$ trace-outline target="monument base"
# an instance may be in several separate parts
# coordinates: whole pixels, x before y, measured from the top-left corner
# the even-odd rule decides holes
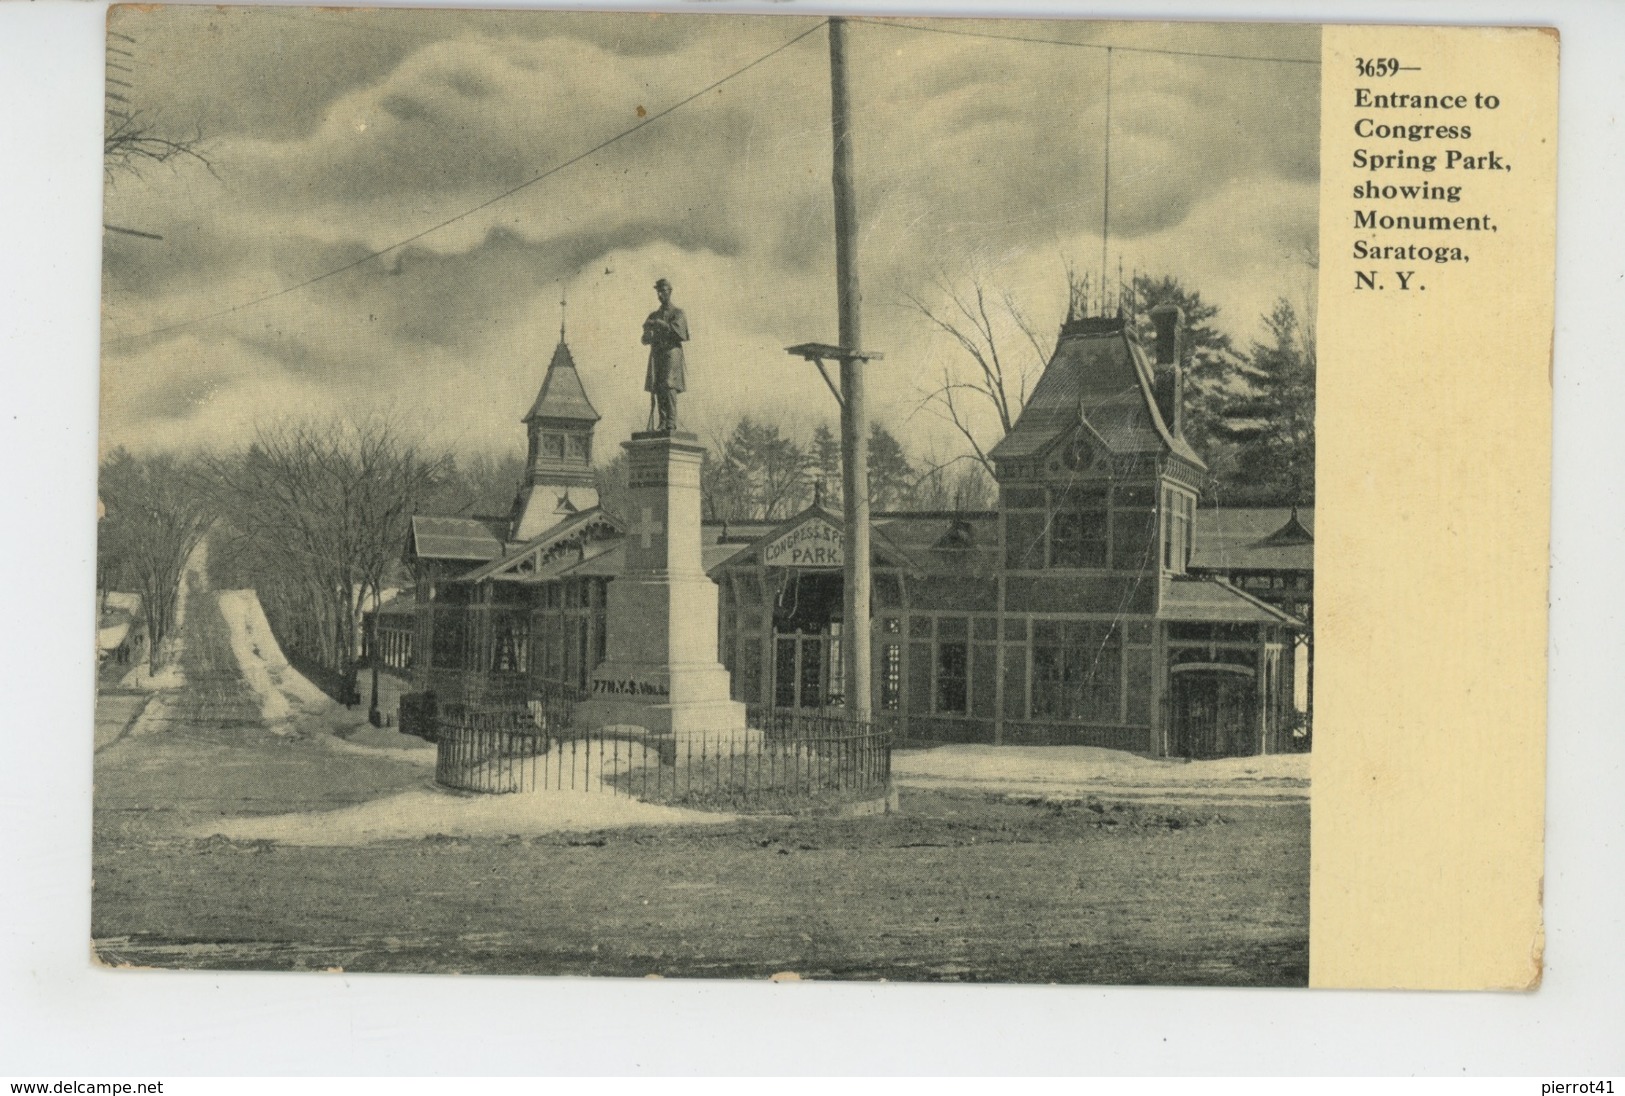
[[[745,704],[726,698],[726,672],[717,667],[723,678],[723,696],[716,699],[687,699],[677,702],[663,696],[610,695],[598,694],[577,705],[574,714],[576,724],[584,728],[636,727],[649,737],[691,737],[734,738],[743,744],[748,733]],[[646,679],[655,676],[646,666],[639,674]],[[601,670],[615,672],[607,664]]]

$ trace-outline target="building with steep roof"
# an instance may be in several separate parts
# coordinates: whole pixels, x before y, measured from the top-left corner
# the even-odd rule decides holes
[[[1046,369],[1009,434],[994,449],[999,508],[977,513],[876,513],[872,535],[874,715],[909,740],[1092,745],[1158,756],[1244,755],[1292,748],[1295,637],[1306,628],[1297,603],[1258,583],[1247,562],[1313,559],[1301,521],[1258,532],[1250,518],[1235,528],[1196,505],[1207,467],[1183,436],[1179,312],[1170,308],[1152,313],[1159,337],[1150,355],[1120,317],[1075,319],[1064,325]],[[509,519],[417,517],[408,554],[418,574],[413,684],[444,702],[517,702],[559,690],[582,692],[606,649],[606,591],[625,568],[625,526],[589,493],[595,412],[562,337],[526,423],[530,445],[526,476]],[[842,519],[817,502],[783,522],[702,526],[702,565],[719,587],[718,661],[729,671],[733,698],[764,710],[833,708],[841,704]]]

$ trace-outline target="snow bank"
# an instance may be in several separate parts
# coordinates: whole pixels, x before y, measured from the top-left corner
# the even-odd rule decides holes
[[[380,841],[445,836],[468,837],[577,832],[645,825],[705,825],[733,821],[734,816],[653,805],[601,792],[543,792],[486,796],[452,793],[433,787],[412,790],[337,811],[242,817],[203,824],[189,831],[190,836],[204,838],[217,834],[233,840],[268,840],[300,846],[354,846]]]
[[[894,753],[893,776],[906,783],[959,783],[991,787],[1013,784],[1136,789],[1306,789],[1309,783],[1310,755],[1288,754],[1195,761],[1147,758],[1121,751],[1090,747],[963,746],[916,751],[903,749]]]
[[[104,596],[105,608],[109,610],[123,611],[133,616],[138,615],[141,607],[141,596],[137,593],[109,591]]]
[[[217,603],[228,628],[231,647],[245,682],[257,697],[263,719],[269,723],[281,722],[299,714],[327,714],[336,704],[289,664],[267,622],[255,590],[222,590],[217,596]]]

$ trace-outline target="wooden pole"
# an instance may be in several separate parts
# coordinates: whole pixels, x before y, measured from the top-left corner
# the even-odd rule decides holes
[[[864,379],[865,362],[850,355],[862,350],[861,303],[857,255],[858,220],[854,190],[853,142],[846,68],[847,27],[845,18],[831,17],[829,24],[833,149],[833,183],[840,346],[849,353],[841,360],[844,532],[844,616],[842,645],[846,710],[852,717],[866,719],[870,717],[870,540],[867,453],[868,427]]]

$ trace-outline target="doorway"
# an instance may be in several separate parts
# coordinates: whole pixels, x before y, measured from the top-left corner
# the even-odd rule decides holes
[[[1210,664],[1197,664],[1172,667],[1170,752],[1175,756],[1197,759],[1252,755],[1259,752],[1256,683],[1254,671],[1244,667]]]
[[[841,678],[841,635],[842,575],[831,571],[792,571],[781,584],[774,605],[773,705],[777,708],[814,709],[839,705],[842,701]]]

